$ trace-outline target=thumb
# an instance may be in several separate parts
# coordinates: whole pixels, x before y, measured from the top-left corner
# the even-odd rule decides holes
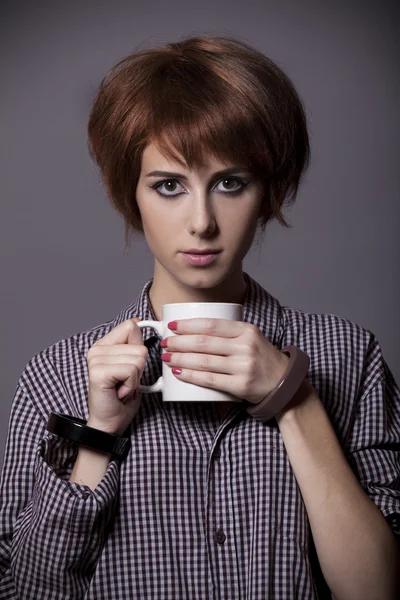
[[[143,339],[142,332],[140,328],[136,327],[134,327],[133,331],[130,332],[127,341],[128,344],[138,345],[139,344],[144,344]],[[135,324],[143,320],[137,317],[134,317],[130,320],[133,321]]]

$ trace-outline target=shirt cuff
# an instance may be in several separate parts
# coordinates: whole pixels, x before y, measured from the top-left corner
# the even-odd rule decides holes
[[[35,472],[37,479],[42,479],[53,487],[55,485],[62,489],[64,494],[70,494],[72,499],[86,499],[91,495],[100,508],[104,508],[115,500],[118,493],[120,472],[118,457],[111,457],[108,467],[103,477],[94,490],[86,485],[70,481],[70,477],[77,458],[79,447],[78,443],[55,435],[49,432],[41,441],[38,448],[35,467]]]

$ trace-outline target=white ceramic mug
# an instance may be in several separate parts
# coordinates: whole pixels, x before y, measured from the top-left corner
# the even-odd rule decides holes
[[[167,328],[169,322],[176,320],[195,318],[218,318],[239,321],[243,321],[243,305],[231,303],[207,302],[189,302],[187,303],[175,303],[162,305],[162,321],[145,320],[137,323],[138,328],[142,328],[147,326],[155,329],[163,339],[170,336],[179,335]],[[170,367],[163,361],[162,370],[162,375],[154,384],[149,386],[139,385],[138,390],[147,393],[162,392],[163,401],[171,402],[178,401],[190,402],[197,401],[220,401],[241,402],[242,400],[228,393],[200,386],[183,381],[174,376]]]

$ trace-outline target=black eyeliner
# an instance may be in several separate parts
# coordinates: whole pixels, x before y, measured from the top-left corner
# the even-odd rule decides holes
[[[230,192],[216,192],[228,196],[236,196],[241,194],[250,182],[251,181],[245,181],[238,177],[230,176],[225,176],[216,181],[217,184],[227,179],[230,179],[235,181],[241,185],[240,189]],[[158,181],[153,185],[149,187],[157,192],[161,196],[165,198],[172,198],[176,197],[180,195],[185,192],[179,192],[175,194],[164,194],[158,191],[158,188],[162,186],[165,183],[173,181],[181,182],[176,178],[165,178],[165,179]]]

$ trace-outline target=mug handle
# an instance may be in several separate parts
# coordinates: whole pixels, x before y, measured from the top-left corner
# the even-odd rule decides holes
[[[164,322],[162,321],[144,320],[137,323],[136,324],[139,328],[146,327],[146,326],[154,328],[162,338],[164,334]],[[147,393],[162,392],[163,390],[163,376],[160,376],[156,382],[150,386],[140,385],[137,387],[138,391]]]

